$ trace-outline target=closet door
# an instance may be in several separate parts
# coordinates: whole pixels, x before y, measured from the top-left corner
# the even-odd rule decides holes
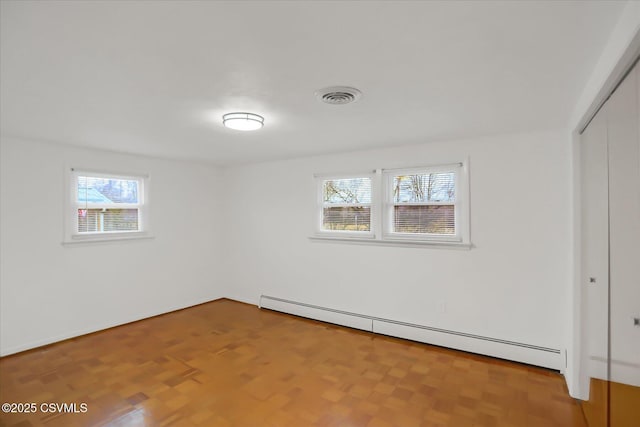
[[[640,427],[640,325],[634,325],[634,318],[640,318],[640,142],[639,131],[640,121],[638,77],[640,69],[637,65],[608,100],[607,126],[609,165],[609,234],[610,256],[610,385],[610,427]]]
[[[608,353],[608,213],[607,200],[608,196],[607,155],[607,122],[606,118],[607,104],[591,122],[581,137],[581,262],[582,317],[583,321],[581,338],[582,344],[581,377],[582,387],[589,390],[589,399],[582,406],[590,427],[606,427],[608,415],[607,357]]]
[[[581,279],[582,283],[583,355],[581,368],[583,385],[590,388],[589,399],[582,405],[589,427],[638,427],[640,418],[640,67],[636,66],[612,95],[581,136],[581,171],[582,201],[581,210],[582,264]]]

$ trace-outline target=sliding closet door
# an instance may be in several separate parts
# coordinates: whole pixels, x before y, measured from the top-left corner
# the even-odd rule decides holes
[[[609,153],[609,211],[610,279],[610,390],[610,427],[640,427],[640,325],[634,325],[634,318],[640,318],[640,146],[639,129],[640,125],[638,75],[640,69],[636,66],[609,99],[607,115],[607,130]]]
[[[640,67],[636,66],[611,96],[582,135],[581,144],[581,177],[582,263],[583,357],[582,361],[583,385],[590,387],[589,400],[582,405],[589,427],[640,427]]]
[[[589,399],[582,406],[590,427],[606,427],[608,414],[607,377],[608,343],[608,230],[607,189],[608,185],[607,166],[607,126],[606,105],[592,121],[581,137],[581,239],[582,257],[581,261],[582,313],[583,324],[582,331],[582,356],[581,367],[583,387],[589,389]]]

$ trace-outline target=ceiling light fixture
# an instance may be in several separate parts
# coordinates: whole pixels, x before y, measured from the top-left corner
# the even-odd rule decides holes
[[[256,114],[244,112],[234,112],[234,113],[223,114],[223,125],[228,128],[243,131],[250,131],[257,130],[263,127],[264,123],[264,118],[261,116]]]

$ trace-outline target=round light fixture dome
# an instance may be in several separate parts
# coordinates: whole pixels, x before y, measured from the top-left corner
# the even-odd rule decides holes
[[[228,128],[243,131],[250,131],[257,130],[263,127],[264,123],[264,118],[261,116],[256,114],[243,112],[234,112],[234,113],[223,114],[223,125]]]

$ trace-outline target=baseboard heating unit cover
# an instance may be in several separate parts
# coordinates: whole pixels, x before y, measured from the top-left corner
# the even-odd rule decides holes
[[[461,332],[404,322],[367,315],[349,312],[265,295],[261,295],[259,307],[298,316],[381,334],[450,348],[529,364],[561,371],[563,364],[560,350],[551,348]]]

